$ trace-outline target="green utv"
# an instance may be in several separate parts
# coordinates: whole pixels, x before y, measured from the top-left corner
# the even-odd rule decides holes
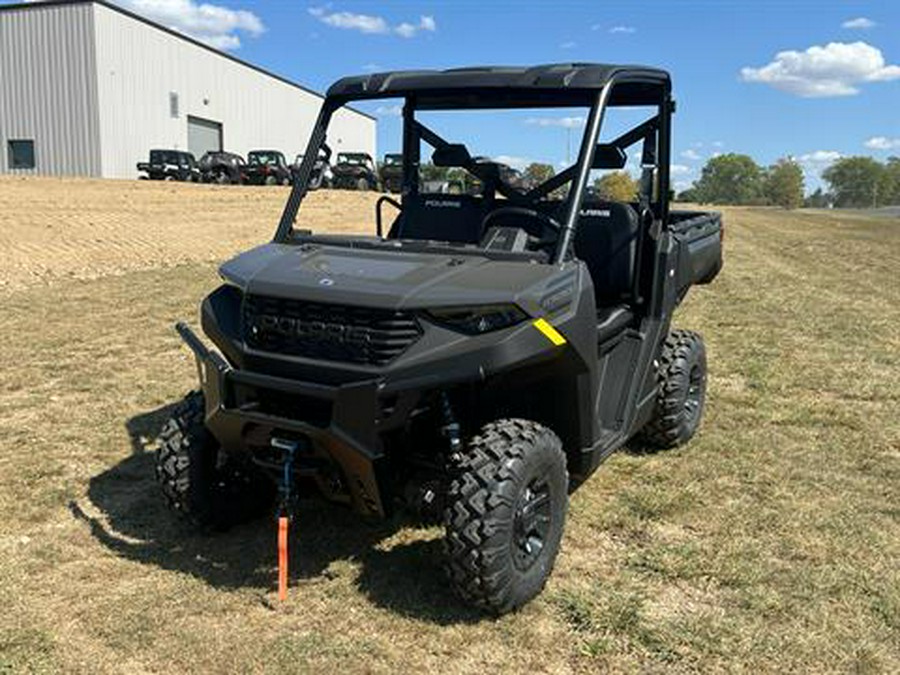
[[[384,191],[390,193],[399,193],[402,191],[403,173],[403,155],[394,153],[385,155],[383,160],[379,168],[379,178]]]
[[[722,227],[718,213],[670,211],[671,82],[666,71],[642,66],[561,64],[530,67],[493,67],[372,74],[338,80],[328,91],[273,241],[238,256],[220,267],[223,284],[202,301],[201,327],[212,348],[183,323],[176,327],[197,359],[201,389],[188,395],[161,434],[156,471],[168,504],[200,527],[222,527],[269,511],[280,488],[283,502],[308,486],[366,516],[388,516],[400,506],[444,523],[448,581],[465,600],[495,615],[518,608],[541,592],[560,548],[569,494],[608,457],[636,436],[644,446],[670,447],[689,441],[700,424],[706,388],[706,354],[699,334],[670,327],[673,312],[692,285],[712,282],[722,266]],[[381,197],[376,207],[377,232],[369,236],[317,234],[303,228],[298,213],[320,150],[329,155],[329,122],[341,106],[388,97],[402,101],[402,198]],[[423,121],[474,113],[527,115],[580,111],[586,121],[576,162],[537,187],[509,186],[498,163],[475,159],[466,145],[446,140]],[[601,202],[587,189],[595,173],[623,168],[631,151],[642,172],[639,192],[631,203]],[[419,184],[419,164],[430,160],[436,166],[464,170],[483,186],[480,194],[426,194]],[[640,122],[601,142],[601,127],[622,108]],[[400,210],[384,230],[381,210],[387,201]]]

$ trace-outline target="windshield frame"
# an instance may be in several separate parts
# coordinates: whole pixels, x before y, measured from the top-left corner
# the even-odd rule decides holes
[[[571,257],[572,244],[600,136],[604,115],[619,80],[625,85],[631,82],[626,72],[612,75],[601,87],[577,92],[556,89],[543,93],[542,108],[570,108],[576,92],[582,104],[589,103],[589,111],[576,162],[553,179],[529,192],[525,197],[540,196],[548,185],[555,187],[572,182],[564,203],[564,217],[551,259],[552,263],[562,263]],[[422,92],[411,92],[406,95],[403,110],[403,194],[416,194],[418,187],[419,143],[424,140],[436,148],[449,144],[416,121],[416,110],[456,110],[517,109],[534,107],[534,92],[528,92],[521,100],[516,98],[516,91],[506,90],[495,99],[486,100],[462,90],[446,106],[422,105],[418,100]],[[657,116],[613,141],[629,145],[644,137],[635,133],[656,134],[657,148],[650,159],[656,170],[657,199],[640,214],[664,227],[668,217],[668,206],[671,115],[674,108],[669,84],[658,87]],[[306,187],[313,168],[312,159],[325,144],[328,125],[335,111],[355,101],[399,97],[396,92],[383,95],[370,92],[352,95],[328,96],[322,106],[306,152],[274,238],[276,244],[290,241],[300,204],[307,191]],[[627,103],[616,101],[619,106],[649,106],[646,101]],[[439,92],[447,102],[448,92]],[[647,165],[646,149],[642,164]]]
[[[248,152],[247,164],[251,166],[284,166],[286,162],[284,155],[280,151],[268,150],[261,150]],[[259,161],[260,156],[261,157],[274,160],[271,163]]]
[[[354,166],[367,166],[372,161],[370,157],[367,153],[353,152],[339,152],[336,156],[336,164],[348,164]]]

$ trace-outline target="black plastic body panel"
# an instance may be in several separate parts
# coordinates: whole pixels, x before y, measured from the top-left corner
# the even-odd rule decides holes
[[[205,298],[201,310],[202,329],[226,358],[218,357],[183,332],[199,359],[208,403],[207,426],[230,452],[257,452],[276,435],[303,435],[322,461],[337,466],[353,506],[363,513],[384,514],[389,510],[403,456],[393,456],[383,441],[389,434],[404,433],[408,413],[434,392],[465,389],[469,402],[464,414],[464,432],[473,433],[484,422],[507,416],[525,417],[546,424],[562,438],[576,484],[588,476],[608,454],[623,445],[649,418],[656,389],[655,361],[675,308],[691,284],[711,281],[721,267],[721,221],[718,214],[673,214],[673,225],[651,240],[648,275],[650,303],[625,309],[596,310],[592,279],[585,264],[577,259],[560,265],[450,257],[440,254],[389,252],[318,245],[268,244],[223,265],[222,274],[230,281]],[[250,347],[242,331],[242,306],[247,295],[260,294],[312,302],[399,310],[416,316],[422,334],[391,361],[376,365],[266,352]],[[481,335],[464,335],[430,319],[428,311],[442,306],[485,305],[504,302],[518,305],[529,318],[516,325]],[[565,345],[556,345],[533,324],[543,318],[565,338]],[[612,312],[623,316],[616,331],[600,330]]]

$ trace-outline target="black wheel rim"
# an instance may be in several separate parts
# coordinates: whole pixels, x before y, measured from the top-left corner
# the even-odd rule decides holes
[[[513,539],[514,558],[516,567],[523,572],[530,569],[540,557],[545,545],[551,521],[551,502],[550,488],[546,479],[536,478],[530,482],[523,492],[517,504],[514,518]]]
[[[703,372],[699,365],[695,365],[691,369],[689,376],[689,383],[688,390],[684,405],[685,413],[689,422],[693,424],[698,418],[702,402],[703,392]]]

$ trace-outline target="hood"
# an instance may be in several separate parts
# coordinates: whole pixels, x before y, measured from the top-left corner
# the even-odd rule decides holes
[[[495,304],[515,302],[530,288],[550,278],[554,267],[518,261],[500,261],[469,255],[449,255],[399,251],[385,251],[313,244],[300,246],[270,243],[247,252],[222,265],[219,271],[225,280],[241,288],[245,293],[335,304],[398,309],[410,309]]]

